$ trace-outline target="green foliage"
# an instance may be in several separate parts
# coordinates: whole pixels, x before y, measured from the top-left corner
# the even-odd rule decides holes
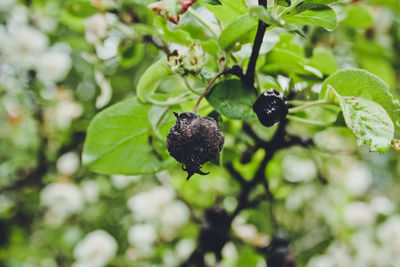
[[[394,126],[392,121],[386,111],[378,104],[373,101],[358,97],[339,97],[340,105],[347,125],[353,132],[356,135],[359,145],[367,144],[370,148],[370,151],[384,152],[388,150],[392,141],[394,133]]]
[[[97,172],[105,174],[141,174],[154,173],[159,171],[166,167],[171,161],[164,161],[166,149],[164,148],[160,151],[154,143],[158,141],[149,128],[148,116],[151,106],[140,104],[137,98],[130,98],[107,109],[99,113],[92,121],[89,127],[82,158],[85,165]],[[167,123],[171,126],[171,120]],[[162,137],[166,138],[166,134]]]
[[[226,27],[218,39],[218,43],[221,49],[227,51],[233,49],[236,45],[252,42],[256,33],[257,26],[258,20],[248,15],[243,15],[235,20]]]
[[[399,116],[400,105],[398,100],[396,100],[390,92],[388,86],[378,77],[363,70],[339,70],[324,81],[321,93],[321,98],[325,97],[328,87],[329,86],[333,87],[336,92],[341,96],[353,96],[360,97],[371,100],[382,106],[388,113],[395,124],[398,120]]]
[[[298,24],[303,25],[318,25],[323,27],[329,30],[334,30],[337,25],[337,21],[336,14],[332,8],[328,6],[310,4],[310,6],[305,6],[308,2],[303,2],[305,3],[300,5],[296,7],[295,12],[283,17],[284,20],[288,23]]]
[[[235,79],[228,79],[220,82],[213,87],[211,92],[207,95],[207,99],[212,107],[217,111],[228,118],[236,120],[243,120],[254,119],[255,115],[252,109],[252,106],[256,99],[256,95],[254,93],[254,89],[248,86],[239,80]]]

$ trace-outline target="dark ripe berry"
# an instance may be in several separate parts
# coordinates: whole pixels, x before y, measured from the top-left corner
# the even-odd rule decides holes
[[[203,164],[215,158],[221,152],[224,142],[224,136],[217,123],[214,119],[207,117],[203,117],[194,113],[186,112],[179,114],[173,112],[177,118],[176,124],[171,128],[167,138],[167,147],[169,154],[182,164],[182,168],[188,173],[187,180],[195,173],[203,175],[209,174],[201,171],[200,169]]]
[[[221,251],[224,246],[229,239],[230,227],[230,220],[229,216],[225,210],[218,206],[210,208],[205,211],[206,218],[201,227],[199,238],[199,245],[202,250],[206,252],[214,252],[218,260],[222,259]]]
[[[286,116],[288,112],[287,102],[285,97],[274,89],[270,89],[266,92],[265,92],[258,97],[256,101],[253,105],[253,109],[257,116],[260,122],[265,126],[269,127],[273,125],[278,122],[282,121]]]
[[[274,236],[270,244],[267,249],[267,266],[270,267],[295,267],[296,265],[295,259],[293,255],[289,250],[288,246],[290,241],[286,238],[284,237]]]

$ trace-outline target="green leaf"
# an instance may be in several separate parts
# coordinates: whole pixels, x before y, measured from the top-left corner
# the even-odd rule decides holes
[[[256,118],[256,116],[252,109],[252,106],[256,100],[256,96],[253,89],[249,87],[244,83],[239,80],[235,79],[223,80],[225,81],[220,82],[213,87],[210,93],[206,96],[208,101],[213,108],[218,112],[228,118],[236,120],[248,120]]]
[[[379,77],[364,70],[356,69],[348,69],[346,70],[339,70],[326,79],[323,84],[320,95],[320,98],[324,98],[326,94],[329,85],[333,87],[340,96],[352,96],[361,97],[366,99],[370,99],[379,104],[386,110],[392,119],[398,126],[398,122],[400,110],[400,105],[399,101],[394,99],[393,95],[389,91],[388,85],[379,78]]]
[[[226,26],[227,25],[233,22],[234,20],[248,12],[248,8],[246,3],[245,0],[220,0],[220,1],[222,5],[211,5],[204,2],[204,0],[199,2],[205,6],[208,10],[214,14],[216,18],[223,22]]]
[[[370,27],[373,26],[374,21],[371,15],[366,9],[360,6],[353,5],[351,6],[347,6],[345,10],[346,10],[347,16],[343,21],[342,23],[352,27],[354,28],[365,29]]]
[[[100,11],[94,6],[92,4],[90,0],[69,0],[68,2],[67,0],[65,7],[68,12],[74,16],[79,17],[87,17],[95,14]]]
[[[277,5],[283,6],[285,7],[289,7],[291,4],[291,0],[277,0]]]
[[[148,112],[151,106],[142,104],[134,97],[121,102],[106,109],[97,114],[90,124],[85,142],[82,156],[83,162],[88,168],[96,172],[106,174],[149,174],[157,172],[166,167],[171,162],[163,160],[164,156],[155,150],[151,143],[153,138],[150,136],[148,117]]]
[[[222,5],[222,3],[218,0],[202,0],[206,3],[212,5]]]
[[[167,58],[164,56],[161,58],[148,68],[147,69],[140,79],[137,86],[136,93],[139,100],[144,103],[147,103],[151,97],[155,92],[162,78],[163,78],[173,73],[167,64]]]
[[[170,30],[167,26],[167,20],[164,19],[160,17],[156,17],[155,20],[156,26],[158,26],[162,31],[162,33],[161,33],[157,31],[155,34],[162,39],[163,39],[169,42],[180,44],[187,46],[191,45],[193,42],[193,40],[188,32],[180,29]]]
[[[307,64],[316,68],[326,75],[330,75],[334,73],[334,72],[338,70],[338,66],[334,56],[333,55],[329,50],[322,48],[316,48],[313,50],[313,54],[310,60],[309,60]]]
[[[250,15],[256,17],[265,23],[269,25],[280,25],[280,22],[278,21],[279,17],[274,17],[265,7],[261,6],[253,6],[249,8]]]
[[[336,14],[334,10],[328,6],[315,4],[317,5],[312,4],[312,9],[308,9],[308,7],[300,4],[296,9],[296,13],[287,15],[282,18],[287,22],[285,23],[290,23],[304,25],[317,25],[323,27],[328,30],[334,30],[337,25],[337,21]],[[301,10],[305,9],[305,11]]]
[[[258,21],[257,19],[246,14],[240,17],[230,24],[229,24],[227,28],[223,30],[218,40],[220,48],[226,51],[230,50],[238,44],[242,44],[253,41],[255,36],[257,27]]]
[[[357,138],[358,145],[369,144],[370,151],[379,152],[384,152],[388,150],[391,145],[392,140],[394,136],[394,126],[392,121],[385,109],[381,106],[373,101],[361,98],[362,97],[339,97],[339,101],[345,120],[347,127],[351,129]]]

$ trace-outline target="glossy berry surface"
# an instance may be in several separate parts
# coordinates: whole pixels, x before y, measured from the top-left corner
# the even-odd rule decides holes
[[[276,123],[281,121],[285,118],[288,113],[288,109],[286,99],[282,94],[273,89],[269,89],[269,90],[265,92],[258,97],[256,101],[253,105],[253,109],[257,116],[259,120],[264,126],[269,127]]]
[[[180,114],[174,113],[177,118],[176,124],[171,128],[167,138],[167,147],[169,154],[182,164],[182,168],[188,173],[187,180],[195,173],[203,175],[207,174],[200,170],[203,164],[215,158],[221,152],[224,142],[224,136],[217,123],[214,119],[207,117],[203,117],[194,113],[189,112],[185,112]]]

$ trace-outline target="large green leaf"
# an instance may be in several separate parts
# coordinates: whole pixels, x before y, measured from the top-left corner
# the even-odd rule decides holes
[[[98,113],[89,125],[87,136],[84,145],[83,156],[83,163],[90,169],[96,172],[106,174],[147,174],[154,173],[166,167],[171,162],[163,160],[164,156],[160,153],[159,149],[155,149],[152,143],[154,138],[150,135],[148,116],[148,112],[151,106],[142,104],[134,97],[121,102],[110,107]]]
[[[361,97],[366,99],[370,99],[379,104],[386,110],[394,122],[399,123],[398,121],[400,113],[400,105],[399,101],[394,99],[393,95],[389,91],[388,85],[379,78],[379,77],[364,70],[356,69],[349,69],[345,70],[339,70],[325,80],[321,90],[320,97],[324,99],[329,85],[334,88],[337,93],[341,96],[352,96]]]
[[[368,144],[371,151],[384,152],[390,148],[394,133],[394,125],[386,110],[381,106],[373,101],[361,98],[362,97],[339,97],[339,101],[345,120],[346,124],[353,132],[357,138],[358,145]]]
[[[227,28],[223,30],[218,40],[221,49],[226,51],[232,49],[235,45],[253,41],[255,36],[257,27],[258,21],[255,17],[250,16],[247,14],[240,17],[234,21],[230,24],[229,24]]]
[[[290,23],[304,25],[317,25],[325,28],[328,30],[334,30],[337,25],[337,19],[335,11],[331,7],[323,5],[315,4],[310,4],[313,8],[308,10],[307,7],[302,7],[302,5],[299,5],[299,10],[293,14],[289,14],[283,17],[286,23]],[[302,9],[306,9],[307,10],[302,11]]]
[[[222,5],[214,5],[208,4],[203,1],[199,1],[203,5],[211,12],[216,16],[216,18],[223,22],[226,26],[227,25],[233,22],[234,20],[248,12],[247,4],[246,4],[245,0],[220,0],[221,4]]]
[[[157,61],[147,69],[140,79],[137,86],[136,93],[139,100],[144,103],[147,103],[151,97],[155,92],[161,80],[172,73],[171,69],[167,66],[167,58],[164,56]]]
[[[220,82],[213,87],[211,92],[207,95],[207,99],[213,108],[221,114],[231,119],[238,120],[247,120],[256,118],[256,116],[252,109],[252,106],[256,100],[256,96],[253,89],[249,87],[244,83],[239,80],[235,79],[223,80],[225,81]]]

